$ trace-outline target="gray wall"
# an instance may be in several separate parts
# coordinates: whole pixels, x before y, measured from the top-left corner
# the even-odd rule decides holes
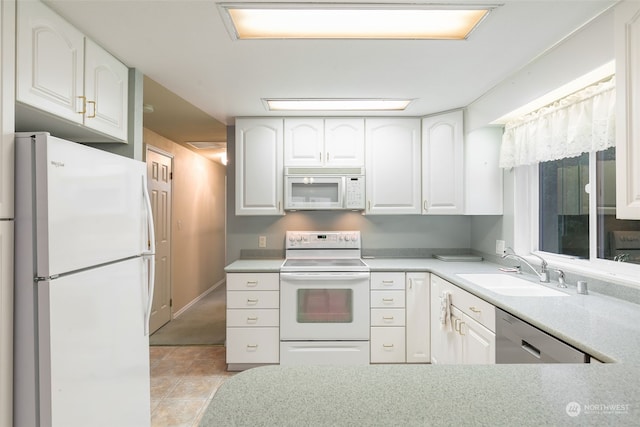
[[[464,216],[425,216],[417,215],[367,216],[354,212],[295,212],[282,216],[235,216],[235,127],[228,127],[227,151],[229,162],[227,169],[227,263],[239,259],[241,249],[258,250],[258,235],[267,236],[267,249],[284,251],[284,236],[286,230],[360,230],[362,234],[363,251],[382,249],[412,249],[416,248],[439,249],[469,249],[471,242],[471,218]]]

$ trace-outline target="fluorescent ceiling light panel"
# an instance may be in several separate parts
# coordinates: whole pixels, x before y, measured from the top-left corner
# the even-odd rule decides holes
[[[271,111],[402,111],[410,104],[412,100],[400,99],[264,99],[263,101],[267,104],[267,108]]]
[[[458,5],[372,4],[326,3],[250,3],[228,4],[222,3],[221,8],[226,14],[227,25],[232,25],[234,35],[239,39],[279,39],[283,38],[308,39],[465,39],[494,6]]]

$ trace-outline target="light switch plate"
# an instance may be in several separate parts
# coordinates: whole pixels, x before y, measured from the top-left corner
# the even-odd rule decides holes
[[[496,240],[496,254],[502,255],[505,251],[505,241],[503,240]]]
[[[259,240],[258,245],[259,248],[266,248],[267,244],[266,236],[259,236]]]

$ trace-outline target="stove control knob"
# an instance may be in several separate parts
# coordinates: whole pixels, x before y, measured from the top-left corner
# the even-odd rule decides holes
[[[358,239],[357,235],[353,234],[355,235],[352,235],[351,240],[354,242],[356,242]]]
[[[295,236],[293,235],[289,235],[289,241],[293,242],[295,240]]]
[[[345,235],[347,236],[344,236],[344,240],[348,242],[350,240],[350,236],[349,235]]]
[[[298,242],[302,241],[302,236],[298,235],[296,238],[296,239]]]

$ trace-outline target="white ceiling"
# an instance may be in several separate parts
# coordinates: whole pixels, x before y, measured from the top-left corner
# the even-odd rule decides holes
[[[267,112],[260,98],[412,98],[416,99],[405,112],[396,115],[419,116],[466,106],[503,80],[612,5],[615,1],[587,0],[508,0],[500,2],[467,1],[466,3],[500,4],[465,41],[391,40],[232,40],[224,25],[215,0],[45,0],[48,4],[82,31],[127,64],[223,124],[232,125],[236,116],[265,116],[282,114]]]

